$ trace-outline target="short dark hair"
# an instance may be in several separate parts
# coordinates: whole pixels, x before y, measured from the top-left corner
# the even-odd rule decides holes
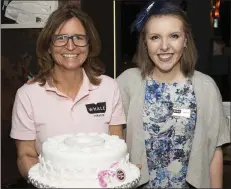
[[[54,61],[48,51],[49,47],[50,48],[52,36],[61,25],[71,19],[76,18],[80,20],[84,27],[89,40],[89,53],[87,58],[83,64],[83,67],[91,83],[95,85],[99,85],[101,81],[98,76],[102,75],[105,70],[103,63],[99,60],[98,56],[100,52],[101,48],[101,42],[97,31],[91,18],[82,10],[71,3],[66,3],[61,6],[51,14],[47,21],[45,26],[42,30],[38,38],[37,42],[36,51],[38,59],[39,71],[38,75],[34,78],[34,82],[38,81],[42,87],[48,79],[52,77],[51,72],[55,64]],[[54,78],[51,79],[55,80]]]
[[[146,33],[146,28],[145,28],[147,21],[154,17],[167,15],[174,16],[178,18],[182,21],[187,42],[187,48],[185,48],[181,58],[180,57],[181,70],[185,76],[189,77],[192,76],[195,69],[195,65],[197,61],[197,52],[192,34],[191,29],[186,13],[181,9],[179,5],[173,3],[169,0],[155,0],[157,1],[152,1],[138,14],[136,19],[132,25],[132,31],[136,30],[139,32],[139,36],[135,62],[137,63],[137,65],[141,70],[142,77],[144,78],[149,75],[153,71],[154,65],[147,52],[146,47],[145,37]]]

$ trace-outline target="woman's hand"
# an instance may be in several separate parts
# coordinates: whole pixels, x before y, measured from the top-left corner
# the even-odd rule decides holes
[[[135,165],[140,169],[142,168],[142,165],[140,164]]]

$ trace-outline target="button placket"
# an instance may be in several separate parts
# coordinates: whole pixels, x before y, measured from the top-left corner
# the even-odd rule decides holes
[[[75,106],[76,103],[72,101],[71,103],[70,112],[71,120],[74,121],[74,117],[75,109],[74,110]]]

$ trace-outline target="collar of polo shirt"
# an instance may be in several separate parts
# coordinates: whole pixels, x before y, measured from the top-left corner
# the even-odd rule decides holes
[[[97,89],[99,86],[98,86],[91,84],[89,79],[86,74],[85,70],[82,68],[83,74],[83,82],[82,86],[85,90],[90,91]],[[46,82],[45,87],[45,88],[47,91],[51,91],[58,92],[56,87],[51,86],[47,83],[49,82]]]

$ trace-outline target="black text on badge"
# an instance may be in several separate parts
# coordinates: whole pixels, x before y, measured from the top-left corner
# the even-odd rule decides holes
[[[191,112],[191,110],[189,109],[173,109],[173,113],[172,116],[177,117],[181,117],[190,118]]]
[[[93,114],[104,113],[106,112],[106,102],[100,102],[96,104],[95,103],[87,104],[86,105],[87,110],[89,114]]]

